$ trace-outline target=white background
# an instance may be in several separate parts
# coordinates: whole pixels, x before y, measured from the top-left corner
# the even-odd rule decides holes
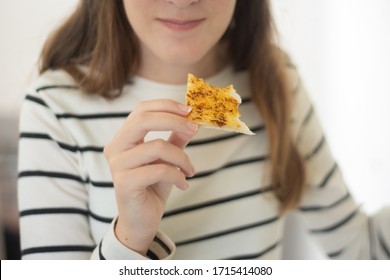
[[[281,40],[293,56],[316,107],[334,154],[353,193],[369,212],[375,211],[382,205],[390,200],[390,78],[390,1],[386,0],[279,0],[274,2],[275,14],[281,35]]]
[[[390,202],[390,127],[388,123],[390,119],[390,19],[390,0],[272,0],[281,43],[291,55],[299,70],[321,120],[329,143],[351,190],[366,211],[372,213]],[[36,74],[36,67],[40,50],[44,40],[51,30],[75,6],[76,0],[0,0],[0,33],[1,37],[0,52],[0,118],[7,120],[17,119],[20,104],[27,87]],[[13,142],[15,125],[6,130],[1,126],[0,138]]]
[[[65,261],[8,261],[2,262],[2,279],[7,280],[32,279],[47,280],[66,280],[75,278],[80,279],[108,279],[112,280],[133,279],[157,280],[166,279],[190,280],[213,279],[243,279],[247,280],[268,279],[276,280],[295,279],[305,280],[354,279],[370,279],[381,280],[388,279],[388,261],[360,261],[358,266],[355,261],[312,261],[309,266],[307,261],[272,261],[266,260],[259,262],[247,260],[216,260],[212,261],[202,260],[167,261],[149,262],[136,260],[130,261]],[[272,275],[255,274],[261,271],[261,267],[266,268],[269,274],[272,268]],[[120,276],[118,271],[125,268],[132,270],[126,275]],[[234,270],[238,271],[241,267],[241,277],[238,272],[232,275]],[[161,268],[161,275],[156,275],[156,269],[159,273]],[[219,275],[222,267],[224,272]],[[252,266],[254,274],[250,273]],[[138,270],[138,276],[133,274]],[[172,276],[166,274],[170,271]]]

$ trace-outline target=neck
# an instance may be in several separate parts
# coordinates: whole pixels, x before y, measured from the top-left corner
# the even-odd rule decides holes
[[[199,61],[193,64],[189,65],[184,64],[180,65],[167,63],[160,60],[154,56],[148,55],[143,55],[142,58],[141,66],[138,72],[138,75],[150,80],[161,83],[172,84],[186,84],[188,73],[191,73],[199,77],[206,78],[215,74],[227,66],[227,62],[226,49],[219,45],[214,47],[211,51]]]

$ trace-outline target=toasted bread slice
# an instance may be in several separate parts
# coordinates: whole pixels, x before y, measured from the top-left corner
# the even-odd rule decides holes
[[[186,104],[192,108],[192,109],[187,118],[199,125],[214,128],[243,133],[249,135],[254,135],[254,133],[248,128],[246,124],[239,119],[240,115],[238,108],[242,101],[238,93],[237,94],[232,85],[222,88],[213,86],[207,83],[202,79],[188,73]]]

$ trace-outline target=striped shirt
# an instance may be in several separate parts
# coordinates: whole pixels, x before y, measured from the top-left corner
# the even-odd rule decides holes
[[[21,110],[20,123],[18,194],[20,219],[22,258],[27,259],[138,259],[144,258],[121,244],[116,238],[113,229],[117,214],[117,208],[111,175],[102,151],[104,146],[121,127],[126,117],[139,102],[159,98],[167,98],[183,102],[186,89],[186,85],[167,85],[136,77],[133,83],[126,85],[121,96],[114,100],[107,100],[100,96],[83,94],[75,85],[69,75],[62,71],[48,71],[39,77],[28,91]],[[147,254],[149,259],[280,259],[282,255],[285,217],[278,214],[279,204],[270,187],[270,172],[266,131],[261,118],[250,98],[247,72],[236,73],[229,67],[207,80],[213,85],[222,86],[232,83],[244,100],[240,108],[242,119],[257,135],[250,136],[212,129],[201,128],[186,149],[197,171],[196,175],[189,180],[190,188],[185,191],[174,189],[170,197],[156,237]],[[317,119],[316,114],[294,67],[289,65],[285,67],[293,84],[294,104],[292,123],[293,137],[305,158],[308,188],[297,211],[307,227],[329,257],[337,259],[365,259],[390,258],[390,210],[386,207],[370,218],[362,212],[346,187],[337,164],[333,158]],[[157,138],[167,138],[170,132],[150,132],[145,141]]]

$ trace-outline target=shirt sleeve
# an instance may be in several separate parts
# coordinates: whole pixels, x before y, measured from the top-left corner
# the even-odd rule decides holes
[[[170,258],[175,249],[174,244],[162,233],[157,234],[146,258],[130,250],[118,241],[115,236],[112,223],[101,241],[96,242],[92,236],[89,220],[90,216],[88,204],[88,178],[83,174],[80,162],[80,155],[68,148],[77,146],[71,134],[62,126],[55,113],[50,107],[50,103],[36,90],[32,90],[26,97],[21,108],[19,129],[20,133],[18,163],[18,205],[20,213],[20,225],[21,253],[23,259],[163,259]]]
[[[175,246],[173,242],[166,235],[158,231],[147,253],[146,257],[139,254],[131,250],[122,244],[116,237],[114,231],[114,226],[116,222],[117,218],[111,223],[110,229],[100,243],[95,249],[92,255],[92,259],[101,260],[108,260],[106,259],[115,260],[161,260],[165,259],[166,260],[171,259],[173,255],[175,250]]]
[[[307,189],[298,211],[303,221],[310,233],[323,249],[329,258],[336,259],[390,259],[390,208],[386,207],[370,216],[365,213],[353,198],[346,185],[339,167],[332,155],[314,108],[298,75],[294,65],[289,65],[290,76],[294,85],[294,97],[293,130],[298,148],[304,158],[307,173],[306,184]]]
[[[18,165],[18,203],[20,214],[21,253],[23,259],[88,259],[95,246],[89,230],[88,215],[88,192],[83,183],[85,179],[79,171],[77,153],[68,152],[60,147],[60,145],[74,145],[71,138],[58,121],[54,113],[49,107],[43,98],[36,92],[27,94],[21,109],[19,130],[20,130]]]

